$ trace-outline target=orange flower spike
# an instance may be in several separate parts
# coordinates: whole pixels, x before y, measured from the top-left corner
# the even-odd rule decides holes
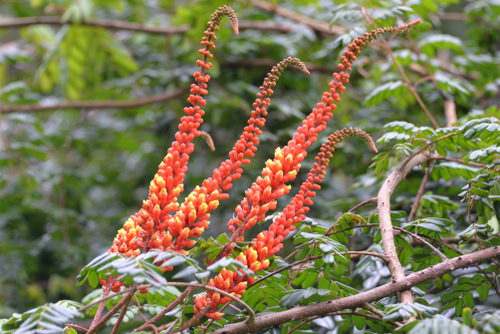
[[[135,244],[143,244],[143,251],[153,248],[151,235],[158,230],[163,230],[168,226],[167,221],[171,221],[170,212],[177,211],[178,207],[177,198],[183,190],[183,182],[190,155],[195,148],[191,140],[200,135],[198,129],[203,121],[204,111],[199,107],[207,104],[201,96],[207,94],[207,83],[210,78],[204,71],[212,65],[206,60],[213,57],[209,50],[216,48],[212,40],[216,39],[215,33],[219,28],[224,15],[229,16],[234,32],[238,34],[237,16],[229,6],[222,6],[213,15],[201,43],[205,48],[200,50],[204,60],[198,60],[197,65],[201,69],[193,75],[197,84],[191,84],[191,94],[188,100],[193,106],[184,108],[186,116],[182,117],[179,126],[179,130],[175,135],[175,140],[171,145],[163,161],[159,166],[158,172],[151,183],[148,197],[139,213],[134,215],[134,223],[148,233],[141,234],[142,241]],[[136,249],[136,245],[123,245],[121,238],[115,239],[114,243],[110,250],[112,252],[122,252]],[[176,233],[171,232],[172,236],[185,227],[175,225]],[[154,223],[151,227],[150,217]],[[150,244],[146,245],[147,240],[150,240]]]
[[[266,77],[253,105],[256,108],[251,112],[251,116],[243,132],[231,151],[228,159],[221,163],[220,167],[214,170],[212,177],[208,178],[203,181],[201,189],[197,188],[189,195],[179,208],[177,212],[184,212],[185,218],[190,216],[185,210],[192,202],[196,211],[207,200],[197,201],[200,197],[206,198],[208,194],[212,194],[216,191],[217,197],[211,200],[206,212],[214,210],[220,201],[228,198],[226,191],[232,188],[232,182],[240,178],[243,171],[242,166],[250,163],[249,158],[254,157],[259,141],[258,137],[262,132],[261,128],[265,125],[266,107],[270,102],[269,97],[275,92],[270,88],[274,86],[284,70],[289,66],[296,66],[304,72],[310,74],[304,64],[297,58],[290,57],[283,60],[273,67]],[[192,228],[200,224],[191,220],[183,221],[184,226],[188,226]],[[205,229],[208,228],[209,223],[208,218],[201,220],[198,212],[198,219]]]
[[[306,150],[310,145],[316,141],[319,132],[323,131],[326,127],[326,123],[333,114],[331,113],[338,107],[333,103],[340,101],[340,95],[345,89],[344,83],[349,82],[350,76],[344,71],[351,71],[352,64],[357,58],[362,48],[379,35],[387,32],[404,31],[418,24],[421,20],[417,20],[402,26],[377,29],[356,38],[348,47],[341,59],[343,61],[338,67],[343,71],[333,74],[334,80],[329,83],[330,91],[324,93],[322,97],[322,102],[317,104],[316,106],[303,122],[296,132],[294,136],[283,149],[277,149],[275,155],[274,162],[281,162],[284,176],[283,178],[274,171],[274,180],[279,177],[281,182],[272,182],[277,189],[280,183],[283,184],[295,178],[296,173],[300,167],[300,162],[304,159],[307,154]],[[236,229],[234,225],[247,224],[254,221],[249,214],[251,210],[243,210],[242,205],[236,209],[236,213],[239,219],[231,219],[228,223],[228,229],[234,233]],[[243,231],[249,228],[245,226],[245,228],[239,232],[237,239],[241,241]],[[267,186],[257,183],[261,193]],[[268,176],[268,171],[264,169],[262,175]],[[278,193],[272,199],[278,198],[280,194]],[[253,206],[261,206],[265,203],[261,203]],[[306,202],[311,202],[308,198]],[[259,219],[263,215],[258,215]],[[223,257],[228,254],[222,254]]]
[[[305,218],[305,213],[313,203],[312,199],[316,194],[313,189],[320,189],[319,183],[323,180],[326,167],[329,165],[330,159],[338,145],[345,137],[354,136],[364,139],[373,150],[377,152],[375,145],[371,137],[367,133],[362,130],[350,128],[334,132],[329,136],[327,141],[322,145],[316,158],[316,162],[308,175],[307,180],[303,183],[299,192],[292,200],[290,204],[284,209],[282,213],[271,225],[268,231],[261,232],[254,240],[257,244],[250,246],[259,252],[259,260],[261,261],[278,252],[282,247],[282,242],[289,232],[295,228],[291,223],[295,223],[301,221]],[[266,243],[267,247],[263,247],[261,251],[259,248],[259,243]]]

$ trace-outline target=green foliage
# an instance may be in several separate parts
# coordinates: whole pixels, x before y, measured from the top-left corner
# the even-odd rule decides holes
[[[81,315],[77,310],[81,305],[78,303],[71,301],[60,301],[54,304],[47,304],[36,308],[21,314],[16,313],[9,319],[2,323],[1,333],[10,334],[10,333],[41,334],[51,334],[62,333],[64,325],[69,320]]]
[[[70,23],[63,25],[33,25],[18,29],[0,28],[0,284],[0,333],[76,333],[64,325],[69,322],[83,323],[94,317],[103,294],[99,280],[115,276],[127,286],[150,284],[128,307],[120,329],[131,331],[173,303],[185,288],[167,285],[179,281],[205,283],[225,267],[255,275],[257,282],[241,297],[259,316],[354,295],[392,281],[384,261],[378,212],[372,203],[349,212],[353,206],[376,196],[387,174],[419,152],[427,153],[433,158],[407,175],[391,197],[391,221],[397,228],[393,239],[406,274],[425,269],[444,261],[429,245],[414,238],[415,233],[449,259],[500,244],[500,110],[497,105],[500,92],[499,24],[500,6],[494,1],[412,1],[328,2],[312,1],[272,2],[293,12],[343,28],[345,33],[334,37],[272,12],[238,2],[233,5],[241,21],[292,27],[290,32],[244,28],[236,38],[222,28],[215,55],[203,129],[213,138],[216,150],[211,153],[200,140],[184,184],[187,192],[200,183],[223,159],[246,123],[254,96],[271,64],[290,55],[300,57],[313,72],[309,79],[291,71],[282,77],[269,108],[269,115],[257,155],[211,219],[213,225],[186,255],[157,251],[130,258],[106,252],[121,221],[139,208],[149,182],[174,135],[185,97],[126,109],[64,109],[27,113],[5,113],[2,108],[31,104],[49,105],[72,101],[135,100],[189,86],[199,40],[211,12],[226,1],[35,0],[0,2],[0,11],[6,17],[17,18],[50,15]],[[379,40],[361,53],[328,132],[350,125],[364,128],[377,139],[379,153],[372,159],[372,154],[356,143],[343,143],[335,155],[308,218],[301,223],[265,271],[254,274],[233,257],[252,242],[236,242],[232,256],[213,262],[229,240],[225,225],[245,191],[277,146],[283,146],[326,87],[338,56],[353,39],[371,29],[421,18],[424,22],[406,35],[384,37],[390,50]],[[312,321],[291,321],[267,330],[273,333],[363,332],[458,333],[497,333],[500,329],[497,264],[489,261],[413,286],[415,304],[402,304],[393,295],[370,304]],[[120,20],[147,26],[172,27],[188,26],[188,33],[167,36],[84,25],[90,20]],[[192,299],[188,298],[165,315],[159,324],[177,328],[194,316]],[[212,323],[209,330],[244,321],[249,314],[227,307],[223,318]],[[434,128],[423,110],[423,103],[440,127],[447,123],[443,107],[452,102],[458,120],[449,126]],[[111,294],[104,307],[107,312],[123,300],[125,294]],[[319,138],[302,164],[308,170],[321,142]],[[252,237],[269,225],[276,215],[265,218],[249,233]],[[417,321],[400,328],[401,321],[415,315]],[[292,195],[305,175],[300,173],[292,186]],[[116,313],[106,325],[113,326],[118,317]],[[420,193],[419,188],[425,175],[429,178]]]

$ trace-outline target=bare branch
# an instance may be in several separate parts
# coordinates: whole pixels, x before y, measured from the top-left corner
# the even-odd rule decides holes
[[[360,203],[356,205],[347,212],[350,213],[351,213],[364,206],[371,203],[376,203],[377,201],[377,197],[373,197]]]
[[[114,100],[92,101],[76,101],[47,105],[41,105],[37,104],[31,105],[22,105],[0,106],[0,114],[3,114],[17,112],[23,112],[46,111],[62,109],[96,109],[119,108],[130,108],[166,101],[180,96],[187,92],[189,89],[182,88],[174,91],[150,96],[142,97],[137,99],[125,101]]]
[[[227,59],[222,62],[222,66],[239,67],[264,67],[269,68],[273,67],[276,63],[276,61],[271,59],[253,59],[233,60],[229,60]],[[317,72],[326,74],[330,75],[334,72],[338,72],[338,69],[331,68],[327,67],[321,67],[316,65],[312,63],[305,63],[307,69],[311,72]],[[299,69],[292,66],[291,69]]]
[[[97,19],[90,19],[80,22],[66,21],[62,21],[61,17],[53,16],[41,16],[39,17],[11,18],[7,19],[2,19],[0,22],[0,28],[7,28],[22,27],[32,25],[44,24],[55,25],[73,24],[78,25],[99,27],[116,30],[125,30],[143,32],[153,34],[171,35],[178,34],[183,34],[188,31],[189,27],[187,26],[183,26],[178,28],[166,27],[159,27],[147,26],[142,24],[110,19],[103,20]]]
[[[193,289],[192,287],[188,287],[181,295],[168,306],[155,316],[133,331],[134,332],[138,332],[143,330],[149,326],[150,326],[160,320],[164,315],[172,310],[179,304],[184,301],[187,296],[191,293]]]
[[[436,278],[441,277],[445,274],[458,269],[463,268],[500,256],[500,247],[496,246],[490,248],[451,259],[430,267],[418,272],[413,273],[399,281],[386,284],[382,286],[351,296],[317,304],[293,308],[288,310],[271,314],[256,318],[255,323],[251,325],[242,322],[211,332],[215,334],[225,334],[248,333],[254,332],[291,321],[299,320],[313,316],[324,316],[330,313],[342,310],[355,308],[367,303],[373,302],[396,293],[407,290],[419,284]]]
[[[52,25],[60,25],[69,24],[95,27],[99,27],[111,30],[122,30],[140,32],[152,34],[171,35],[184,34],[191,28],[187,25],[179,27],[166,27],[146,25],[142,24],[125,21],[108,19],[103,20],[95,18],[80,22],[68,21],[62,21],[60,16],[40,16],[38,17],[8,18],[0,20],[0,28],[17,28],[26,26],[43,24]],[[299,28],[298,25],[269,21],[257,20],[255,21],[239,21],[238,26],[240,30],[255,30],[274,31],[282,33],[290,33]],[[340,34],[343,29],[335,26],[330,30],[325,31],[328,27],[328,23],[315,21],[310,19],[316,23],[306,24],[314,29],[329,34]],[[300,23],[305,23],[301,20],[294,20]]]
[[[425,173],[424,177],[422,180],[414,202],[411,207],[410,213],[408,217],[408,221],[412,221],[416,214],[419,206],[424,194],[426,184],[427,184],[429,176],[433,166],[433,161],[430,161]]]
[[[316,31],[320,32],[324,34],[333,35],[343,34],[345,31],[342,27],[333,25],[331,26],[326,22],[316,20],[289,10],[283,7],[274,4],[270,2],[258,1],[251,1],[251,4],[255,7],[266,11],[271,12],[290,19],[308,26],[312,29]]]
[[[401,263],[400,263],[394,242],[393,228],[391,219],[390,198],[396,187],[409,173],[415,166],[422,164],[430,160],[430,154],[427,152],[423,152],[406,160],[402,163],[388,175],[383,183],[377,196],[377,207],[379,214],[380,227],[384,252],[388,259],[388,268],[394,281],[397,282],[405,278],[405,275]],[[401,303],[409,303],[414,302],[410,291],[403,291],[400,296]]]

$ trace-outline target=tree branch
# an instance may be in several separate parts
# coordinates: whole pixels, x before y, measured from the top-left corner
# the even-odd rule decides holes
[[[269,2],[259,1],[251,1],[251,4],[255,7],[290,19],[295,21],[306,25],[312,29],[321,33],[331,35],[337,35],[342,34],[346,31],[342,27],[334,25],[331,26],[326,22],[316,20],[289,10],[285,8],[274,4]]]
[[[388,268],[391,273],[393,281],[397,282],[405,278],[405,275],[401,263],[400,263],[394,242],[393,228],[391,219],[390,198],[396,187],[410,172],[416,166],[424,163],[430,160],[430,153],[423,152],[406,160],[402,163],[388,175],[383,183],[377,196],[377,209],[379,213],[379,221],[382,238],[383,248],[385,254],[388,258]],[[409,303],[414,302],[410,291],[403,291],[400,296],[401,303]]]
[[[225,59],[227,60],[222,61],[222,65],[226,66],[235,67],[261,67],[272,68],[276,63],[276,61],[271,59],[251,59],[235,60],[231,60]],[[338,72],[338,69],[331,68],[327,67],[321,67],[316,65],[312,63],[305,63],[307,69],[311,72],[317,72],[326,74],[330,75],[334,72]],[[296,69],[295,67],[291,67],[292,69]]]
[[[62,21],[61,17],[57,16],[40,16],[36,17],[27,17],[2,19],[0,22],[0,28],[16,28],[39,24],[56,25],[60,25],[69,24],[95,27],[99,27],[111,30],[123,30],[156,34],[167,35],[184,34],[191,28],[187,25],[176,28],[170,27],[153,26],[125,21],[108,19],[90,19],[86,21],[76,22],[70,20],[66,21]],[[260,20],[252,21],[239,21],[238,26],[240,30],[255,30],[274,31],[282,33],[289,33],[298,29],[298,25],[277,22]],[[343,28],[335,26],[331,30],[323,31],[328,28],[328,23],[315,21],[311,18],[312,25],[305,23],[314,30],[318,30],[324,33],[333,34],[340,34]],[[304,23],[300,20],[294,20],[300,23]]]
[[[41,16],[39,17],[32,17],[16,18],[2,19],[0,22],[0,28],[10,28],[41,24],[58,25],[71,24],[78,25],[99,27],[116,30],[123,30],[143,32],[153,34],[173,35],[174,34],[183,34],[188,31],[189,27],[187,26],[183,26],[178,28],[166,27],[160,27],[148,26],[141,24],[124,21],[108,19],[103,20],[99,19],[90,19],[80,22],[74,22],[70,20],[62,22],[61,17],[55,16]]]
[[[181,96],[189,90],[185,88],[181,88],[174,91],[155,95],[138,98],[139,99],[121,101],[117,100],[87,101],[76,101],[57,103],[58,104],[44,105],[37,104],[29,105],[0,106],[0,114],[20,112],[48,111],[62,109],[96,109],[119,108],[130,108],[166,101]]]
[[[259,317],[256,318],[255,323],[251,325],[242,322],[211,332],[215,334],[225,334],[250,333],[291,321],[301,320],[307,317],[316,316],[324,316],[330,313],[346,309],[352,309],[367,303],[373,302],[396,293],[407,290],[421,283],[440,277],[449,272],[500,256],[500,246],[490,248],[454,258],[412,274],[396,282],[389,283],[379,287],[351,296],[317,304],[293,308],[288,310]]]

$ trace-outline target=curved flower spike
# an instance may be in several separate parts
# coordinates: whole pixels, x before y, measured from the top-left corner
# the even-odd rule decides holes
[[[242,240],[243,231],[248,229],[264,218],[268,211],[276,208],[276,199],[288,193],[290,188],[286,186],[286,182],[294,179],[302,161],[307,154],[306,149],[317,139],[318,133],[326,128],[326,123],[333,115],[332,111],[336,108],[335,102],[340,102],[340,95],[345,89],[344,84],[349,82],[350,75],[345,72],[352,71],[351,65],[357,58],[362,48],[379,35],[388,32],[400,32],[410,29],[422,20],[417,20],[402,26],[375,29],[360,36],[350,44],[341,59],[341,63],[337,65],[341,71],[333,74],[334,79],[329,84],[330,90],[323,93],[322,99],[323,103],[318,103],[311,113],[302,123],[293,137],[283,149],[277,149],[274,160],[267,162],[261,176],[246,192],[246,196],[236,210],[236,217],[228,221],[228,229],[234,233],[230,243],[224,248],[218,258],[229,255],[233,249],[235,240]],[[260,233],[256,239],[257,245],[248,248],[245,252],[238,255],[237,259],[254,271],[261,270],[268,267],[269,263],[267,258],[281,249],[281,243],[286,235],[295,228],[294,223],[308,211],[312,201],[314,191],[320,188],[319,183],[323,178],[322,173],[316,175],[316,171],[311,171],[312,182],[302,185],[301,190],[283,212],[280,224],[274,226],[268,233]],[[245,291],[240,284],[246,282],[252,283],[254,278],[243,275],[240,271],[241,278],[236,272],[225,270],[208,283],[239,296]],[[195,314],[201,310],[198,306],[203,305],[209,309],[207,316],[216,319],[221,317],[222,313],[216,312],[217,306],[226,301],[219,295],[208,291],[206,295],[199,296],[196,298],[204,303],[195,303]],[[317,162],[314,167],[319,166],[318,172],[327,168]],[[324,153],[327,160],[329,154]],[[240,226],[236,231],[235,225]],[[370,145],[374,147],[373,140]],[[276,236],[271,238],[273,232]]]
[[[310,171],[306,180],[302,184],[299,191],[292,200],[270,226],[268,231],[261,232],[257,237],[252,240],[254,243],[238,256],[238,260],[244,260],[252,271],[261,270],[266,269],[269,265],[267,258],[277,253],[283,246],[282,242],[289,233],[295,229],[295,224],[302,221],[306,218],[305,215],[313,204],[313,199],[316,195],[316,191],[322,187],[320,185],[323,180],[327,168],[339,143],[347,137],[353,136],[358,137],[366,141],[370,148],[377,152],[375,144],[373,140],[369,134],[362,130],[354,128],[344,128],[331,134],[325,143],[321,146],[320,151],[315,158],[316,161]],[[254,261],[255,253],[257,257]],[[253,262],[249,262],[249,260],[254,260]]]
[[[190,248],[194,243],[193,237],[199,237],[209,225],[210,212],[219,206],[219,201],[228,198],[227,190],[231,189],[233,181],[239,179],[243,171],[242,166],[250,163],[250,158],[254,157],[259,141],[258,136],[262,134],[262,129],[266,121],[267,112],[266,108],[270,103],[270,97],[274,93],[273,89],[285,69],[290,66],[296,66],[304,72],[310,74],[305,65],[297,58],[288,57],[273,67],[266,77],[254,103],[250,118],[247,123],[248,124],[230,152],[228,159],[221,163],[220,167],[215,169],[212,176],[203,181],[201,187],[196,187],[186,198],[172,219],[167,222],[168,232],[176,239],[173,243],[175,251],[180,251],[184,248]]]
[[[223,6],[214,12],[200,44],[205,47],[198,51],[203,55],[203,60],[199,60],[195,63],[201,69],[193,74],[196,82],[192,84],[188,101],[192,106],[184,108],[186,115],[181,118],[181,122],[178,126],[179,130],[175,135],[175,140],[171,145],[156,174],[150,184],[148,199],[144,201],[141,210],[129,218],[118,232],[109,251],[122,253],[128,256],[136,256],[152,248],[169,249],[172,241],[172,235],[169,231],[165,232],[167,222],[172,218],[170,213],[178,210],[179,206],[177,199],[179,195],[183,190],[183,180],[188,168],[189,155],[194,151],[192,140],[200,135],[199,128],[203,121],[204,111],[200,108],[207,103],[202,96],[208,93],[207,86],[210,76],[204,73],[213,65],[207,60],[213,56],[209,49],[215,49],[215,43],[211,40],[216,40],[215,31],[219,30],[223,15],[229,16],[235,33],[238,33],[237,17],[231,7]]]
[[[335,102],[340,102],[340,95],[345,89],[344,84],[349,82],[350,75],[345,72],[352,70],[352,64],[360,53],[361,49],[378,36],[387,32],[400,32],[410,29],[421,21],[417,20],[405,25],[376,29],[359,36],[350,44],[342,57],[338,66],[341,71],[333,74],[334,79],[329,84],[330,90],[323,93],[322,102],[318,103],[311,113],[297,130],[294,136],[283,149],[277,149],[274,160],[267,162],[261,176],[246,192],[246,196],[237,208],[235,213],[235,217],[228,222],[228,228],[233,234],[231,241],[243,241],[242,236],[245,230],[249,229],[259,221],[263,219],[268,211],[276,208],[276,200],[289,192],[290,187],[285,184],[293,179],[300,168],[300,163],[307,154],[307,148],[316,141],[319,132],[326,128],[326,123],[336,108]],[[231,253],[233,245],[228,245],[218,257],[224,257]]]

